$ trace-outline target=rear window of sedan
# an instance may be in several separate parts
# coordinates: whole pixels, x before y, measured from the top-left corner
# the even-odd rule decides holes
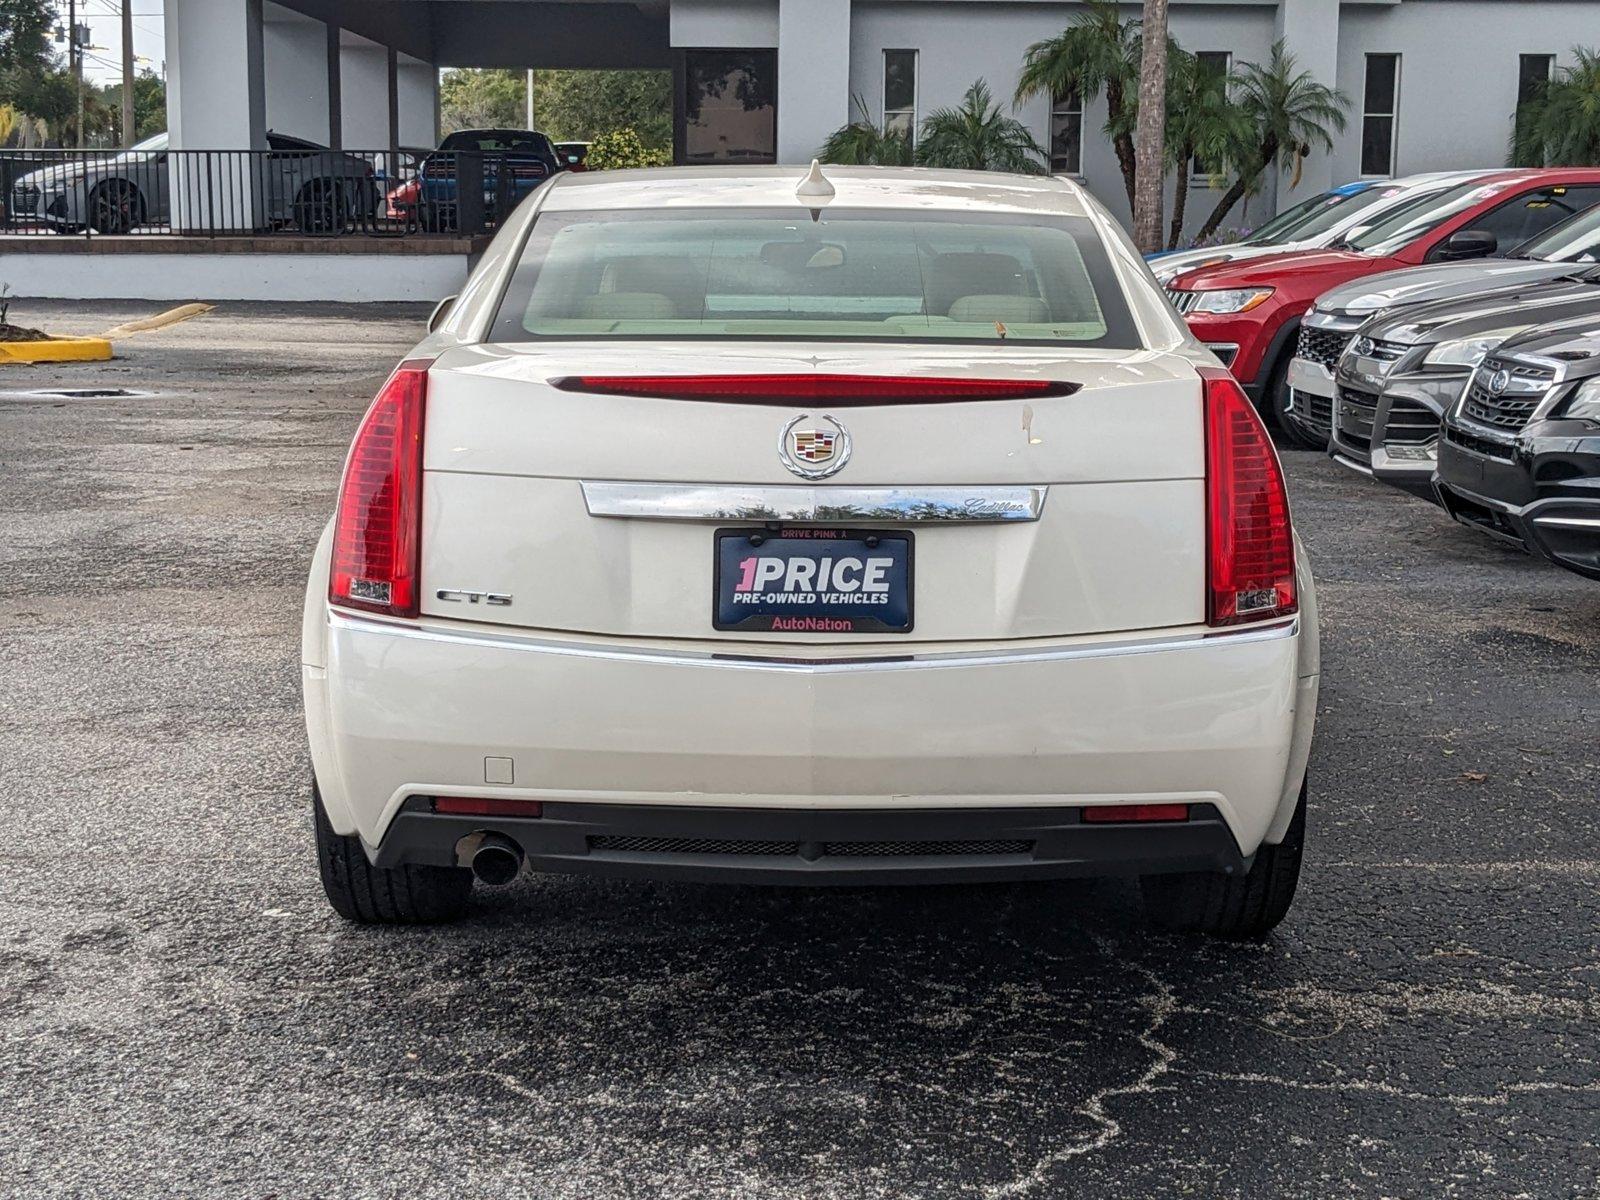
[[[725,209],[543,213],[535,220],[490,337],[499,342],[550,338],[757,339],[1010,342],[1140,348],[1135,324],[1099,234],[1089,219],[1000,214],[840,211]]]

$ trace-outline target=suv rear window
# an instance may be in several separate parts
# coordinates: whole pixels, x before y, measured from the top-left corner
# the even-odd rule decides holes
[[[1119,283],[1095,227],[1085,218],[1042,219],[1024,215],[825,210],[814,220],[809,210],[724,209],[545,213],[536,219],[490,336],[498,342],[545,338],[764,339],[1011,342],[1138,348],[1141,344]]]

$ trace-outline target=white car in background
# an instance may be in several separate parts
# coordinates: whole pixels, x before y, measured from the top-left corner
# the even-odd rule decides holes
[[[784,884],[906,883],[1135,874],[1159,923],[1229,936],[1262,935],[1285,915],[1295,891],[1305,834],[1305,773],[1320,674],[1315,599],[1272,445],[1239,386],[1187,332],[1118,226],[1080,187],[1058,178],[815,166],[561,174],[518,209],[456,300],[382,388],[354,436],[334,517],[315,552],[303,622],[303,676],[321,880],[340,914],[368,923],[445,919],[463,912],[473,881],[505,883],[525,869]]]
[[[1160,254],[1149,262],[1157,280],[1164,285],[1186,272],[1223,263],[1258,258],[1286,252],[1337,247],[1349,234],[1405,206],[1439,195],[1458,183],[1491,173],[1481,170],[1423,173],[1385,181],[1362,181],[1342,186],[1300,202],[1264,223],[1238,242]]]

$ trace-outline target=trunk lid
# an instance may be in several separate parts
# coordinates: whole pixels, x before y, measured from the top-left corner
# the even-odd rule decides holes
[[[807,520],[805,524],[913,531],[915,620],[911,633],[845,634],[847,642],[969,641],[1074,635],[1193,624],[1205,619],[1204,446],[1200,381],[1188,359],[1158,352],[1005,347],[948,346],[684,343],[485,345],[450,350],[431,368],[424,445],[422,611],[428,615],[550,630],[641,638],[830,641],[839,635],[714,630],[714,531],[762,524],[716,514],[728,498],[813,495],[819,505],[848,493],[978,502],[1037,491],[1044,500],[1037,519],[987,523]],[[787,405],[572,393],[550,381],[575,376],[812,373],[1062,380],[1081,386],[1073,395],[1034,399],[836,407],[825,401]],[[779,459],[779,436],[791,419],[827,414],[848,430],[853,454],[838,473],[817,482],[797,477]],[[704,514],[699,520],[592,515],[583,485],[644,483]]]

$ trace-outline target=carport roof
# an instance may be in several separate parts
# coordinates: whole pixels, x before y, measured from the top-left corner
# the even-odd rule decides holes
[[[664,0],[427,0],[273,0],[280,6],[336,26],[438,66],[556,69],[561,68],[663,68],[671,66],[668,3]]]

